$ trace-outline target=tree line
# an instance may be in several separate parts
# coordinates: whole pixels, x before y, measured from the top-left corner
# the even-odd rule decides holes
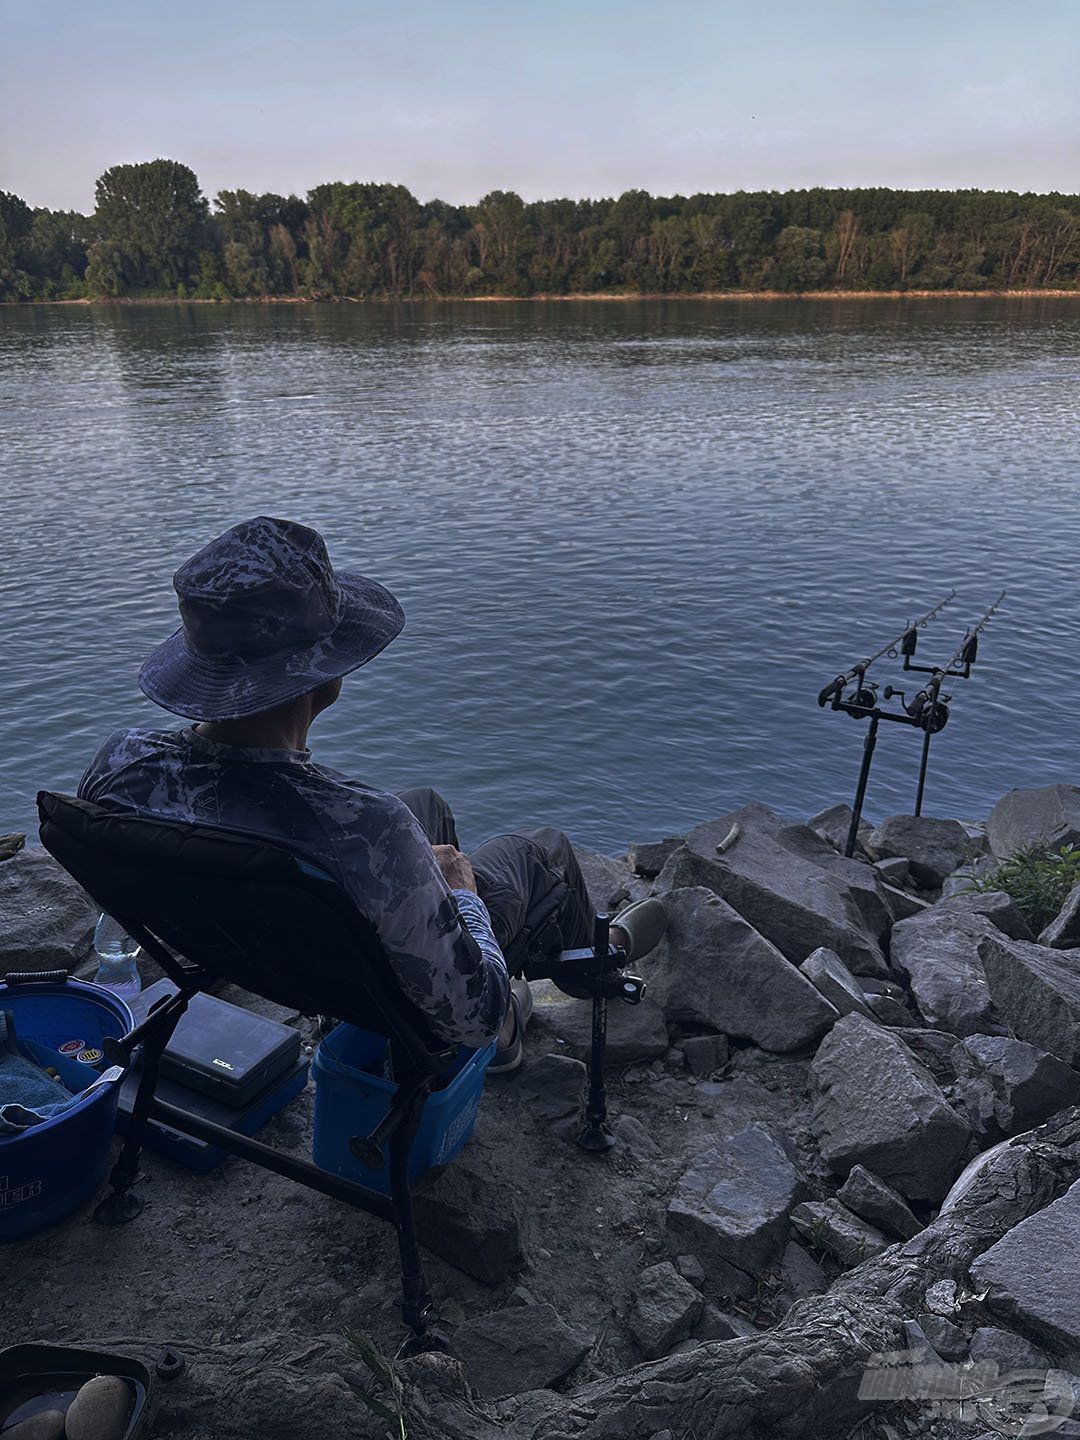
[[[254,297],[415,297],[643,292],[959,289],[1080,288],[1080,196],[968,190],[823,189],[659,197],[634,189],[616,198],[525,202],[512,191],[493,191],[473,206],[419,201],[402,185],[335,181],[315,187],[305,197],[222,190],[210,206],[192,169],[172,160],[112,166],[97,181],[93,214],[32,208],[15,194],[0,192],[0,300],[169,296],[214,300]]]

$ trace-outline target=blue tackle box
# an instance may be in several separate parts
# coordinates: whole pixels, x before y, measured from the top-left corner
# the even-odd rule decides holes
[[[314,1055],[315,1099],[313,1157],[317,1166],[383,1193],[390,1193],[389,1169],[374,1170],[362,1164],[348,1147],[351,1137],[369,1135],[388,1111],[396,1086],[386,1073],[387,1037],[342,1023],[320,1042]],[[466,1144],[474,1127],[488,1065],[496,1052],[495,1039],[479,1051],[461,1046],[443,1078],[443,1085],[429,1096],[410,1152],[409,1179],[414,1183],[433,1168],[448,1164]]]

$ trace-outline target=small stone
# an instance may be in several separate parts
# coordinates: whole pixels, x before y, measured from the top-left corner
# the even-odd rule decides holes
[[[1076,884],[1068,894],[1059,913],[1039,935],[1037,943],[1049,947],[1066,949],[1080,947],[1080,884]]]
[[[870,1012],[861,986],[853,977],[835,952],[825,947],[819,947],[804,960],[799,968],[815,987],[836,1009],[840,1015],[854,1012],[869,1016]]]
[[[791,1215],[792,1224],[812,1245],[831,1254],[846,1267],[855,1266],[884,1252],[891,1244],[877,1229],[850,1212],[838,1200],[831,1199],[819,1202],[813,1201],[796,1206]]]
[[[901,1196],[878,1177],[861,1165],[855,1164],[836,1197],[850,1210],[873,1224],[902,1239],[910,1239],[923,1228]]]
[[[645,1160],[658,1158],[662,1153],[661,1147],[653,1140],[646,1128],[636,1117],[624,1114],[619,1116],[610,1123],[612,1131],[621,1145],[636,1158]]]
[[[25,833],[11,833],[0,836],[0,861],[9,859],[22,850],[25,844]],[[49,1415],[55,1412],[42,1412]]]
[[[516,1095],[536,1118],[547,1121],[576,1116],[581,1112],[587,1081],[587,1067],[579,1060],[564,1054],[546,1054],[528,1062],[519,1075],[515,1089]]]
[[[535,1297],[525,1286],[517,1285],[511,1291],[506,1300],[506,1306],[529,1306],[537,1304]]]
[[[691,1254],[678,1255],[674,1263],[677,1271],[682,1278],[699,1290],[703,1288],[706,1277],[704,1268],[696,1256]]]
[[[957,1307],[956,1294],[957,1288],[955,1282],[950,1280],[940,1280],[931,1285],[925,1292],[925,1303],[928,1311],[935,1315],[947,1318],[956,1313]]]
[[[756,1327],[739,1315],[723,1311],[714,1304],[708,1303],[704,1306],[701,1322],[696,1333],[698,1339],[704,1341],[724,1341],[758,1334]]]
[[[887,883],[894,886],[903,886],[909,878],[910,870],[910,864],[907,858],[903,856],[897,856],[875,861],[875,868]]]
[[[66,1440],[122,1440],[134,1403],[134,1398],[127,1384],[120,1377],[113,1375],[99,1375],[82,1386],[69,1407],[65,1419]]]
[[[464,1362],[471,1383],[484,1397],[493,1398],[554,1386],[575,1368],[588,1352],[591,1342],[568,1326],[549,1304],[508,1307],[468,1321],[456,1330],[452,1344],[453,1352]]]
[[[725,1035],[685,1036],[680,1042],[680,1047],[685,1055],[687,1065],[692,1075],[698,1078],[707,1078],[727,1063],[729,1056],[729,1045]]]
[[[891,1028],[901,1028],[914,1027],[917,1023],[905,1006],[892,996],[882,994],[866,996],[866,1004],[874,1019]]]
[[[20,1422],[13,1427],[3,1431],[3,1440],[63,1440],[65,1428],[65,1417],[63,1411],[51,1410],[43,1411]]]
[[[973,1362],[983,1364],[994,1362],[1001,1374],[1023,1370],[1035,1370],[1049,1368],[1051,1362],[1047,1354],[1028,1340],[1007,1330],[996,1327],[980,1327],[975,1331],[970,1344],[969,1355]]]
[[[637,1280],[628,1322],[631,1333],[646,1358],[655,1359],[668,1352],[673,1345],[688,1337],[701,1318],[704,1304],[700,1292],[681,1277],[669,1261],[651,1267],[640,1274]]]
[[[827,1288],[827,1283],[820,1265],[808,1251],[794,1241],[789,1241],[785,1248],[780,1267],[780,1279],[785,1291],[794,1298],[802,1298],[809,1295],[823,1293]]]
[[[638,875],[648,879],[654,878],[659,874],[670,855],[683,844],[683,837],[666,837],[659,841],[631,845],[629,851],[629,861]]]
[[[526,1263],[522,1231],[518,1216],[520,1209],[519,1196],[504,1182],[460,1160],[440,1174],[435,1181],[414,1193],[413,1204],[418,1237],[423,1245],[444,1260],[486,1284],[496,1284],[523,1269]]]
[[[968,1354],[968,1340],[963,1331],[948,1319],[928,1313],[921,1316],[919,1322],[927,1338],[939,1356],[946,1361],[957,1362],[964,1360]]]

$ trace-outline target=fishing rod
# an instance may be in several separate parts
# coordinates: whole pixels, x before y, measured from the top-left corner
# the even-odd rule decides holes
[[[880,722],[884,720],[920,728],[924,733],[915,815],[921,814],[931,736],[944,728],[948,720],[950,696],[941,694],[941,686],[946,678],[968,678],[978,654],[978,637],[1005,597],[1004,591],[975,624],[967,630],[959,648],[944,665],[923,666],[915,663],[919,632],[955,598],[955,589],[867,659],[859,662],[835,678],[818,693],[818,704],[860,719],[868,718],[870,723],[864,743],[862,761],[844,855],[853,856]],[[899,697],[901,710],[884,709],[878,702],[878,683],[866,680],[866,673],[872,664],[883,657],[903,657],[903,670],[929,674],[931,678],[908,703],[905,693],[888,684],[882,693],[885,701]],[[847,686],[854,685],[852,692],[844,693]]]

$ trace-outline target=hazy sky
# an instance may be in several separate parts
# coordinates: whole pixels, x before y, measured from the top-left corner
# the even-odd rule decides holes
[[[91,209],[94,178],[110,164],[169,156],[192,166],[209,196],[224,188],[302,192],[327,179],[393,180],[420,196],[472,202],[494,188],[514,189],[526,197],[608,195],[636,186],[663,194],[830,185],[1080,190],[1080,0],[527,0],[215,0],[98,0],[0,0],[0,186],[39,206]]]

